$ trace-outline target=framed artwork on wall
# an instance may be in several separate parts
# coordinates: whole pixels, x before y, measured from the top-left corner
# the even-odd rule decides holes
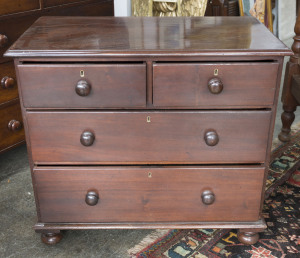
[[[247,15],[251,15],[255,17],[262,23],[272,32],[273,32],[272,8],[271,0],[239,0],[239,4],[240,14],[242,16]]]

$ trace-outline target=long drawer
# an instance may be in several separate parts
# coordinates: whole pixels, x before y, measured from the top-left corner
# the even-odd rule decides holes
[[[29,127],[29,133],[33,162],[38,164],[165,164],[227,163],[263,163],[265,159],[269,128],[271,115],[271,111],[193,111],[179,112],[173,111],[161,112],[62,112],[27,112],[27,119]]]
[[[40,211],[40,222],[166,222],[180,221],[184,222],[211,221],[257,221],[259,217],[260,202],[264,173],[264,167],[227,167],[223,168],[213,167],[167,167],[163,168],[155,167],[142,168],[136,167],[43,167],[34,169],[34,179]]]
[[[141,63],[139,64],[62,64],[36,65],[32,64],[18,65],[18,70],[22,87],[23,102],[25,107],[30,108],[114,108],[146,107],[146,65]],[[38,98],[35,96],[38,91]]]
[[[273,105],[275,94],[277,76],[279,64],[270,62],[259,62],[245,63],[241,62],[221,63],[158,63],[153,65],[153,105],[156,107],[188,107],[195,108],[195,107],[208,109],[215,108],[241,108],[257,106],[260,107],[269,107]]]

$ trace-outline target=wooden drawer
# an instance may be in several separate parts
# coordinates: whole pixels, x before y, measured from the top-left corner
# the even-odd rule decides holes
[[[13,145],[21,142],[24,141],[24,131],[22,123],[22,118],[21,111],[19,103],[17,103],[0,109],[0,149],[1,151]],[[7,125],[11,122],[11,126],[13,120],[19,121],[21,124],[19,128],[21,129],[17,130],[13,130],[13,128],[10,130]],[[17,126],[16,125],[15,123],[13,127]]]
[[[1,0],[0,3],[0,15],[3,15],[8,14],[21,12],[28,11],[41,8],[40,7],[40,5],[39,0]]]
[[[18,94],[17,81],[16,79],[14,66],[13,62],[10,62],[6,63],[0,64],[0,104],[11,100],[14,99],[18,98]]]
[[[100,168],[92,167],[61,167],[49,168],[34,168],[34,179],[40,211],[40,222],[166,222],[180,221],[185,222],[210,221],[257,221],[259,217],[260,201],[264,175],[264,167],[228,167],[224,168],[210,167],[169,167],[165,168],[111,167],[104,167]],[[94,191],[99,197],[98,203],[93,206],[87,205],[85,199],[88,191]],[[201,197],[204,191],[212,191],[215,201],[211,204],[204,204]]]
[[[158,63],[153,65],[153,104],[157,107],[199,107],[207,109],[213,108],[219,108],[226,109],[230,107],[235,108],[256,107],[268,107],[272,106],[274,99],[278,69],[278,63],[264,62],[244,63],[233,62],[231,63],[172,63]],[[222,82],[223,88],[220,93],[212,93],[208,86],[210,79],[217,79],[213,85],[214,89],[219,86],[218,83]]]
[[[42,65],[18,65],[20,79],[22,86],[22,90],[24,106],[28,108],[115,108],[146,107],[146,65],[142,64],[64,64]],[[77,87],[79,81],[83,81],[87,82],[89,86],[83,83],[78,86],[83,90],[90,87],[90,91],[87,96],[81,96],[76,92],[75,87]],[[39,98],[36,97],[36,92],[38,92]]]
[[[87,0],[43,0],[44,6],[45,7],[50,7],[59,5],[68,4],[82,2]]]
[[[172,164],[211,163],[259,163],[265,160],[269,126],[270,125],[271,111],[193,111],[180,112],[170,111],[168,112],[32,112],[27,113],[33,161],[38,164],[72,164],[76,163],[111,164],[121,163],[125,164],[161,164],[168,163]],[[214,146],[208,146],[204,138],[207,133],[215,131],[220,141]],[[92,145],[87,147],[82,145],[80,139],[84,131],[86,141],[93,138],[87,134],[92,133],[95,139]],[[210,133],[210,138],[215,137],[214,133]]]

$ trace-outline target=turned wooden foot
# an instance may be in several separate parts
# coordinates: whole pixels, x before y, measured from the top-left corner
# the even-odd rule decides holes
[[[294,107],[289,107],[283,106],[284,111],[281,116],[282,124],[282,128],[280,133],[278,136],[279,140],[283,142],[287,142],[290,141],[290,136],[291,126],[295,118],[294,110],[295,112],[296,108]]]
[[[246,245],[251,245],[256,243],[259,239],[259,234],[256,232],[243,232],[239,231],[237,237],[238,235],[238,240],[242,243]]]
[[[41,234],[41,238],[42,242],[49,245],[53,245],[59,243],[61,240],[63,236],[61,232],[56,233],[52,233],[48,232],[50,233],[43,233]]]

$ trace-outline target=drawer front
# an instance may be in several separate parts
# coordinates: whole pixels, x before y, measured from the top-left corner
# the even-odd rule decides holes
[[[56,6],[64,4],[68,4],[82,2],[87,0],[43,0],[44,6],[45,7],[49,7]]]
[[[278,68],[278,63],[213,63],[201,64],[188,63],[184,64],[155,64],[153,67],[153,104],[157,107],[196,107],[207,108],[216,107],[224,109],[231,107],[235,108],[259,106],[260,107],[269,107],[273,105],[275,92]]]
[[[146,68],[145,64],[101,64],[97,65],[85,64],[72,65],[64,64],[58,64],[54,65],[19,65],[18,67],[22,90],[24,106],[28,108],[115,108],[146,107]]]
[[[193,112],[186,112],[59,112],[27,112],[33,161],[39,164],[62,164],[83,163],[106,164],[124,163],[137,164],[162,164],[169,163],[173,164],[194,163],[253,163],[264,162],[265,158],[271,111],[231,111],[225,112],[221,111]],[[84,144],[92,146],[84,146],[81,142],[81,137]]]
[[[17,103],[0,109],[0,118],[1,116],[0,125],[0,151],[20,142],[24,141],[25,136],[24,135],[24,131],[22,122],[22,118],[21,111],[19,103]]]
[[[218,168],[214,167],[195,168],[191,167],[151,168],[124,167],[98,168],[89,167],[83,168],[56,168],[39,168],[34,170],[34,178],[40,211],[40,222],[138,222],[213,221],[258,221],[264,172],[262,167],[247,168],[237,167]],[[205,204],[202,200],[202,194],[204,199],[212,204]],[[90,201],[91,206],[86,203],[87,196]]]
[[[0,3],[0,15],[22,12],[40,8],[40,5],[39,0],[1,0]]]
[[[18,98],[18,94],[17,81],[16,79],[14,66],[13,62],[7,62],[9,63],[0,64],[0,104],[11,100],[14,99]]]

